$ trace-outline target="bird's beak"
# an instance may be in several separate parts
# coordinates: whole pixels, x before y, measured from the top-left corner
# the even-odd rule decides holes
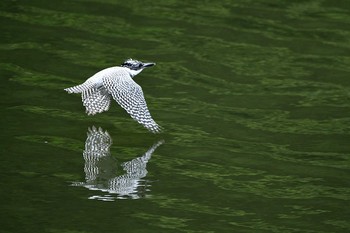
[[[143,67],[150,67],[155,65],[155,63],[143,63]]]

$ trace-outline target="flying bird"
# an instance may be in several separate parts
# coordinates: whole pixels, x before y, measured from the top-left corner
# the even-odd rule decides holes
[[[157,133],[161,131],[161,127],[154,121],[149,112],[142,89],[133,79],[138,74],[144,69],[155,65],[155,63],[144,63],[130,58],[124,61],[121,65],[104,69],[98,72],[89,78],[82,84],[64,89],[69,93],[81,93],[82,101],[88,115],[94,115],[108,110],[110,106],[111,97],[135,120],[153,133]]]

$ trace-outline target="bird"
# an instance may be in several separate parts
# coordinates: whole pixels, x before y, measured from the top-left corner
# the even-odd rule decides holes
[[[141,86],[136,83],[133,78],[147,67],[151,67],[156,64],[152,62],[146,63],[129,58],[123,62],[120,66],[109,67],[98,72],[89,78],[82,84],[64,89],[69,93],[81,93],[82,102],[86,109],[86,113],[89,115],[93,115],[109,110],[111,99],[112,98],[135,120],[142,125],[152,133],[159,133],[162,129],[153,119],[148,109]]]

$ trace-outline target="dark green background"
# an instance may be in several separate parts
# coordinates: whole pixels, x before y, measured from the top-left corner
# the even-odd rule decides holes
[[[45,1],[35,0],[2,1],[0,5],[0,89],[1,95],[0,186],[0,232],[96,233],[105,232],[184,232],[196,233],[223,232],[325,232],[350,232],[349,214],[350,180],[350,2],[346,0],[283,0],[172,1],[56,0]],[[146,70],[134,79],[142,86],[152,117],[166,129],[161,135],[153,135],[135,122],[114,102],[109,112],[93,116],[86,116],[79,95],[68,95],[63,89],[80,83],[101,69],[119,64],[130,57],[144,61],[157,62],[156,66]],[[82,153],[88,128],[94,125],[108,131],[114,141],[110,153],[120,163],[140,156],[156,141],[164,139],[166,143],[155,151],[147,166],[148,174],[143,180],[149,184],[142,198],[136,200],[115,194],[113,203],[87,199],[95,195],[104,195],[101,191],[71,186],[72,182],[83,182],[85,177]]]

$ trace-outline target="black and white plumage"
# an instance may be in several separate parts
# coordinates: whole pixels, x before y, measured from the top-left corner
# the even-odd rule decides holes
[[[86,109],[86,113],[89,115],[94,115],[108,110],[110,106],[111,97],[123,108],[129,113],[131,117],[153,133],[158,133],[161,129],[159,125],[153,120],[149,112],[142,89],[133,79],[133,77],[141,72],[144,68],[153,66],[156,63],[145,63],[132,59],[128,59],[120,66],[111,67],[100,71],[89,78],[82,84],[64,89],[69,93],[81,93],[83,105]]]
[[[145,196],[150,186],[148,183],[150,181],[146,178],[147,172],[147,165],[156,149],[165,142],[162,140],[158,141],[151,146],[143,155],[122,163],[118,163],[116,157],[111,155],[110,149],[112,144],[112,139],[106,129],[92,127],[88,129],[87,136],[85,143],[85,149],[83,152],[84,163],[85,182],[73,182],[72,185],[87,188],[91,190],[97,190],[109,193],[105,195],[98,194],[89,198],[107,201],[111,201],[116,198],[117,199],[130,198],[137,199]],[[120,167],[124,171],[118,171]]]

